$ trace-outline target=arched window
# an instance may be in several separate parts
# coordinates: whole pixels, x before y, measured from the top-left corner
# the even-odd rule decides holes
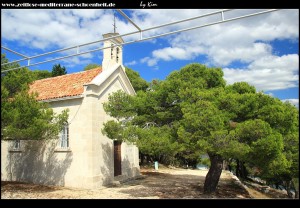
[[[63,128],[61,132],[60,131],[59,143],[59,147],[63,149],[65,149],[69,148],[69,125],[70,124],[66,123]]]

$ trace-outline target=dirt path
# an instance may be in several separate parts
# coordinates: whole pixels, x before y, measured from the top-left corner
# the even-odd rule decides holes
[[[255,189],[247,187],[248,188],[246,188],[252,198],[259,199],[269,199],[272,197],[267,196],[267,195],[255,190]]]
[[[46,186],[23,183],[9,182],[1,182],[1,198],[26,199],[30,198],[39,199],[58,199],[62,198],[83,199],[146,199],[174,199],[178,198],[182,199],[195,198],[251,198],[247,191],[236,183],[228,172],[224,172],[222,173],[216,193],[209,195],[203,194],[203,188],[205,176],[208,170],[169,169],[161,169],[156,172],[150,169],[142,169],[141,172],[143,177],[141,179],[129,181],[120,185],[119,187],[106,187],[90,190],[82,189],[66,188],[54,186]]]
[[[272,188],[268,186],[262,185],[248,181],[244,181],[242,182],[246,185],[245,187],[247,191],[248,191],[252,198],[261,199],[270,199],[274,198],[281,199],[287,199],[288,197],[286,191],[279,190]]]

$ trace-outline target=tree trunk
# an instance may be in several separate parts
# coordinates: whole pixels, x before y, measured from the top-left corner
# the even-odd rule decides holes
[[[241,175],[240,173],[241,178],[246,179],[247,179],[248,174],[245,166],[245,162],[240,162]]]
[[[152,156],[149,156],[149,162],[152,164],[154,161]]]
[[[238,177],[242,177],[240,178],[246,179],[248,174],[246,168],[244,164],[246,163],[238,160],[236,160],[236,165],[237,163],[236,170],[236,176]]]
[[[228,165],[228,169],[231,173],[232,170],[231,165]]]
[[[295,199],[299,199],[299,191],[295,190]]]
[[[299,192],[296,188],[295,191],[295,199],[299,199]]]
[[[228,161],[224,160],[223,161],[223,170],[228,170]]]
[[[239,177],[240,175],[240,170],[239,161],[237,158],[236,163],[236,176]]]
[[[295,199],[299,199],[299,179],[293,178],[291,182],[292,184],[293,189],[294,187],[295,193]]]
[[[231,173],[233,171],[232,168],[231,163],[232,165],[232,159],[229,159],[228,164],[228,169]]]
[[[140,160],[141,158],[140,162],[141,160],[140,165],[144,165],[145,163],[145,155],[141,153],[140,154]]]
[[[284,185],[285,183],[285,188],[287,192],[287,194],[289,198],[293,198],[293,196],[291,192],[291,181],[287,181],[289,180],[285,181]]]
[[[215,192],[220,178],[221,172],[222,174],[223,161],[222,157],[219,155],[208,153],[210,159],[211,165],[209,170],[206,176],[204,186],[204,192],[205,194],[209,194]]]

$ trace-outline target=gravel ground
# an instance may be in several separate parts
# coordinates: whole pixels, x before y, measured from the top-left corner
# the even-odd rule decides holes
[[[143,177],[123,183],[117,187],[104,187],[97,189],[90,189],[92,190],[60,187],[56,186],[48,186],[16,182],[1,182],[1,198],[4,199],[171,199],[216,198],[252,198],[249,194],[232,176],[229,172],[225,171],[222,173],[216,193],[209,195],[203,194],[203,189],[205,177],[207,173],[207,170],[174,169],[173,169],[166,168],[156,171],[149,169],[141,169],[141,173]]]

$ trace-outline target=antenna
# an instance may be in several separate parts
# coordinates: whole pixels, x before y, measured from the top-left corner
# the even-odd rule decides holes
[[[114,21],[113,25],[114,29],[114,33],[116,33],[116,27],[117,29],[116,24],[116,19],[115,10],[114,13]]]

